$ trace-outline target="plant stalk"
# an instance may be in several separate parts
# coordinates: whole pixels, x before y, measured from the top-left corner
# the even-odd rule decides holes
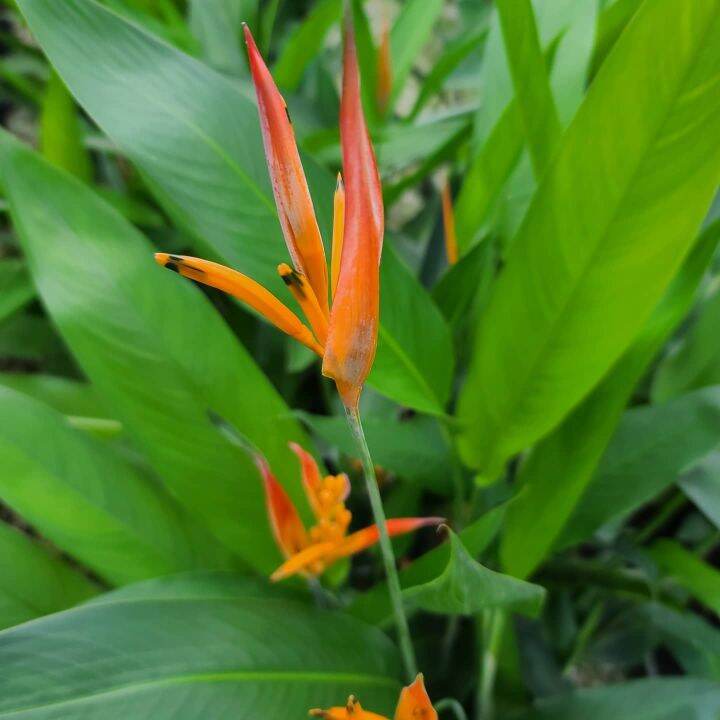
[[[360,453],[366,486],[375,522],[379,531],[379,543],[383,560],[398,636],[399,643],[408,679],[412,681],[417,674],[417,665],[406,615],[404,610],[399,579],[396,567],[394,555],[387,528],[387,524],[373,464],[360,419],[359,410],[346,408],[346,416]]]

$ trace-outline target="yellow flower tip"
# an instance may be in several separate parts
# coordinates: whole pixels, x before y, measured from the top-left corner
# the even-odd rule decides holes
[[[303,283],[298,273],[286,263],[280,263],[277,267],[278,274],[286,285],[292,289],[296,290],[304,295]]]
[[[343,192],[344,194],[344,184],[341,172],[338,172],[337,175],[336,188],[336,192]]]

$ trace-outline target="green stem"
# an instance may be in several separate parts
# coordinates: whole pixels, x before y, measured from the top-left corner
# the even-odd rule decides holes
[[[364,434],[358,409],[346,408],[346,417],[360,452],[366,486],[375,522],[379,531],[379,542],[387,579],[387,583],[394,615],[400,647],[409,680],[413,680],[417,674],[417,666],[406,615],[404,611],[400,584],[391,543],[387,528],[387,523],[377,482],[374,467]]]
[[[494,716],[494,687],[497,669],[499,650],[504,628],[505,616],[501,610],[489,610],[482,613],[482,644],[481,671],[477,697],[477,713],[478,720],[492,720]]]
[[[463,707],[460,702],[453,698],[445,698],[438,701],[434,706],[437,713],[439,714],[445,710],[449,710],[453,712],[457,720],[467,720],[467,716]]]

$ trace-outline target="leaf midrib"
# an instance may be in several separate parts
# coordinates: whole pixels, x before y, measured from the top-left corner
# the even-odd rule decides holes
[[[696,44],[696,48],[684,71],[680,74],[671,99],[659,120],[655,132],[650,134],[648,140],[639,154],[636,166],[626,181],[613,210],[609,215],[591,253],[589,254],[582,270],[578,275],[551,325],[545,340],[535,355],[533,362],[520,383],[515,384],[514,403],[502,414],[505,419],[513,417],[522,400],[527,396],[526,391],[531,379],[536,373],[537,368],[541,365],[549,347],[554,344],[554,339],[575,297],[584,285],[583,281],[595,265],[595,260],[603,248],[611,227],[615,224],[620,210],[624,205],[629,191],[644,165],[651,149],[656,145],[668,120],[677,104],[680,90],[696,65],[699,57],[705,48],[705,41],[717,20],[717,14],[720,10],[715,10],[715,16],[706,26],[701,40]],[[497,437],[501,435],[501,428],[511,424],[506,421],[499,421],[488,413],[492,423],[492,432],[488,434],[492,441],[485,442],[488,447],[498,447]]]

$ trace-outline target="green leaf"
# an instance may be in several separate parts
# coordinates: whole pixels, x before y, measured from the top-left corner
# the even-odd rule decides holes
[[[378,67],[378,56],[368,19],[363,6],[364,0],[351,0],[351,7],[361,81],[361,91],[364,111],[368,125],[372,130],[378,122],[377,97]]]
[[[504,569],[518,577],[528,577],[546,557],[590,481],[620,419],[631,394],[648,365],[657,354],[673,330],[691,308],[700,282],[720,239],[720,223],[716,223],[701,234],[685,262],[636,340],[592,393],[550,434],[536,445],[520,469],[517,481],[524,489],[509,509],[501,545],[501,555]]]
[[[50,166],[25,147],[3,134],[0,138],[0,176],[7,190],[14,222],[38,291],[54,322],[105,403],[137,441],[174,495],[239,555],[264,572],[274,567],[280,558],[267,523],[262,485],[251,459],[223,439],[207,417],[210,409],[227,419],[264,451],[274,471],[299,501],[302,495],[296,459],[287,447],[288,440],[304,441],[302,432],[286,406],[210,304],[192,284],[155,265],[151,246],[124,218],[75,179]]]
[[[391,29],[390,38],[392,78],[392,88],[390,106],[394,104],[404,87],[406,81],[419,54],[431,36],[442,12],[444,4],[443,0],[405,0],[401,10]]]
[[[68,355],[66,348],[46,318],[27,312],[17,313],[0,324],[0,356],[11,360],[11,369],[16,362],[21,370],[41,370],[61,374],[72,374],[76,372],[76,367]]]
[[[100,443],[70,428],[60,414],[36,401],[7,388],[0,388],[0,455],[3,472],[0,476],[0,498],[56,545],[71,554],[109,582],[119,584],[196,567],[226,567],[230,565],[228,556],[202,534],[191,530],[192,525],[178,510],[174,502],[151,481],[143,477],[130,465]]]
[[[97,592],[97,588],[84,576],[50,551],[17,530],[0,521],[0,629],[19,624],[35,618],[71,607],[91,597]]]
[[[710,0],[690,4],[677,0],[645,4],[600,71],[541,183],[507,257],[507,265],[498,280],[476,339],[476,353],[458,404],[460,418],[466,428],[459,442],[464,459],[490,479],[498,476],[506,459],[550,431],[608,370],[640,330],[686,254],[720,180],[720,95],[711,90],[720,73],[720,7]],[[661,39],[680,23],[686,30],[670,52]]]
[[[421,416],[405,419],[370,417],[363,417],[363,427],[374,463],[401,477],[417,483],[436,492],[447,494],[450,488],[451,464],[450,452],[437,421],[431,418]],[[349,457],[357,457],[357,445],[348,428],[345,418],[314,415],[302,412],[301,417],[317,435]]]
[[[531,156],[536,177],[540,177],[554,154],[559,143],[561,128],[549,82],[532,7],[530,0],[498,0],[496,4],[500,18],[504,42],[515,89],[515,95]]]
[[[440,575],[451,561],[451,550],[450,543],[445,542],[420,557],[409,565],[400,570],[399,577],[403,589],[409,592],[414,587],[429,583]],[[487,512],[462,531],[459,536],[464,548],[475,556],[480,555],[488,546],[496,536],[501,526],[507,506],[503,504]],[[348,611],[357,617],[373,624],[384,624],[390,622],[393,616],[392,605],[386,583],[381,583],[355,600]]]
[[[637,680],[606,687],[599,687],[580,690],[537,702],[537,709],[521,716],[521,720],[617,720],[630,717],[634,720],[712,720],[720,710],[720,685],[714,682],[690,678],[677,678],[665,677]]]
[[[684,473],[678,482],[683,491],[713,524],[720,530],[720,451],[712,451]]]
[[[390,245],[385,244],[381,266],[381,283],[379,343],[374,365],[368,378],[368,383],[398,403],[431,414],[442,415],[450,392],[453,374],[454,360],[451,333],[444,319],[429,295],[415,279]]]
[[[429,100],[440,91],[445,81],[462,62],[474,52],[479,50],[488,33],[487,27],[477,28],[463,34],[453,41],[447,44],[442,53],[423,82],[419,93],[409,117],[410,120],[414,120]]]
[[[561,538],[562,546],[580,542],[609,520],[624,517],[671,485],[682,471],[688,468],[718,445],[720,437],[720,387],[712,387],[689,394],[660,406],[649,406],[632,409],[626,412],[601,461],[597,473],[583,494]]]
[[[252,23],[257,11],[257,0],[189,0],[189,23],[193,34],[198,40],[202,49],[202,55],[207,64],[219,71],[232,75],[243,77],[248,75],[248,68],[244,51],[244,42],[242,38],[242,22]]]
[[[320,0],[312,8],[308,15],[291,34],[283,47],[273,68],[273,77],[280,88],[291,91],[297,89],[306,68],[310,61],[319,54],[322,49],[327,34],[333,25],[338,22],[342,14],[342,0]]]
[[[35,294],[31,279],[24,263],[18,259],[9,258],[0,261],[0,322],[14,314],[32,300]]]
[[[597,72],[629,22],[642,4],[643,0],[615,0],[604,8],[598,19],[597,35],[590,64],[590,79],[594,78]]]
[[[716,613],[720,613],[720,572],[715,568],[687,550],[676,541],[664,539],[656,542],[650,550],[653,558],[665,573],[670,575],[672,579],[688,591],[698,600]]]
[[[0,719],[21,715],[30,720],[53,716],[89,720],[171,720],[207,720],[211,718],[303,718],[311,707],[328,707],[355,693],[367,707],[389,714],[401,689],[398,677],[400,661],[396,650],[380,631],[339,614],[315,610],[287,600],[248,597],[192,599],[180,597],[157,600],[131,600],[88,605],[0,633],[0,663],[4,669],[0,681]]]
[[[655,402],[663,402],[692,390],[720,383],[720,344],[718,340],[718,327],[720,327],[720,287],[704,300],[690,328],[679,345],[663,359],[657,370],[652,387],[652,397]]]
[[[81,180],[88,181],[92,178],[91,160],[84,144],[83,133],[73,98],[56,72],[52,71],[46,87],[41,118],[41,146],[43,155],[52,163],[75,175]]]
[[[529,615],[537,615],[543,603],[545,592],[544,588],[488,569],[477,562],[455,533],[448,529],[451,549],[450,558],[442,573],[429,582],[403,590],[403,596],[406,602],[429,612],[448,614],[472,615],[488,609],[500,609],[519,612]]]

